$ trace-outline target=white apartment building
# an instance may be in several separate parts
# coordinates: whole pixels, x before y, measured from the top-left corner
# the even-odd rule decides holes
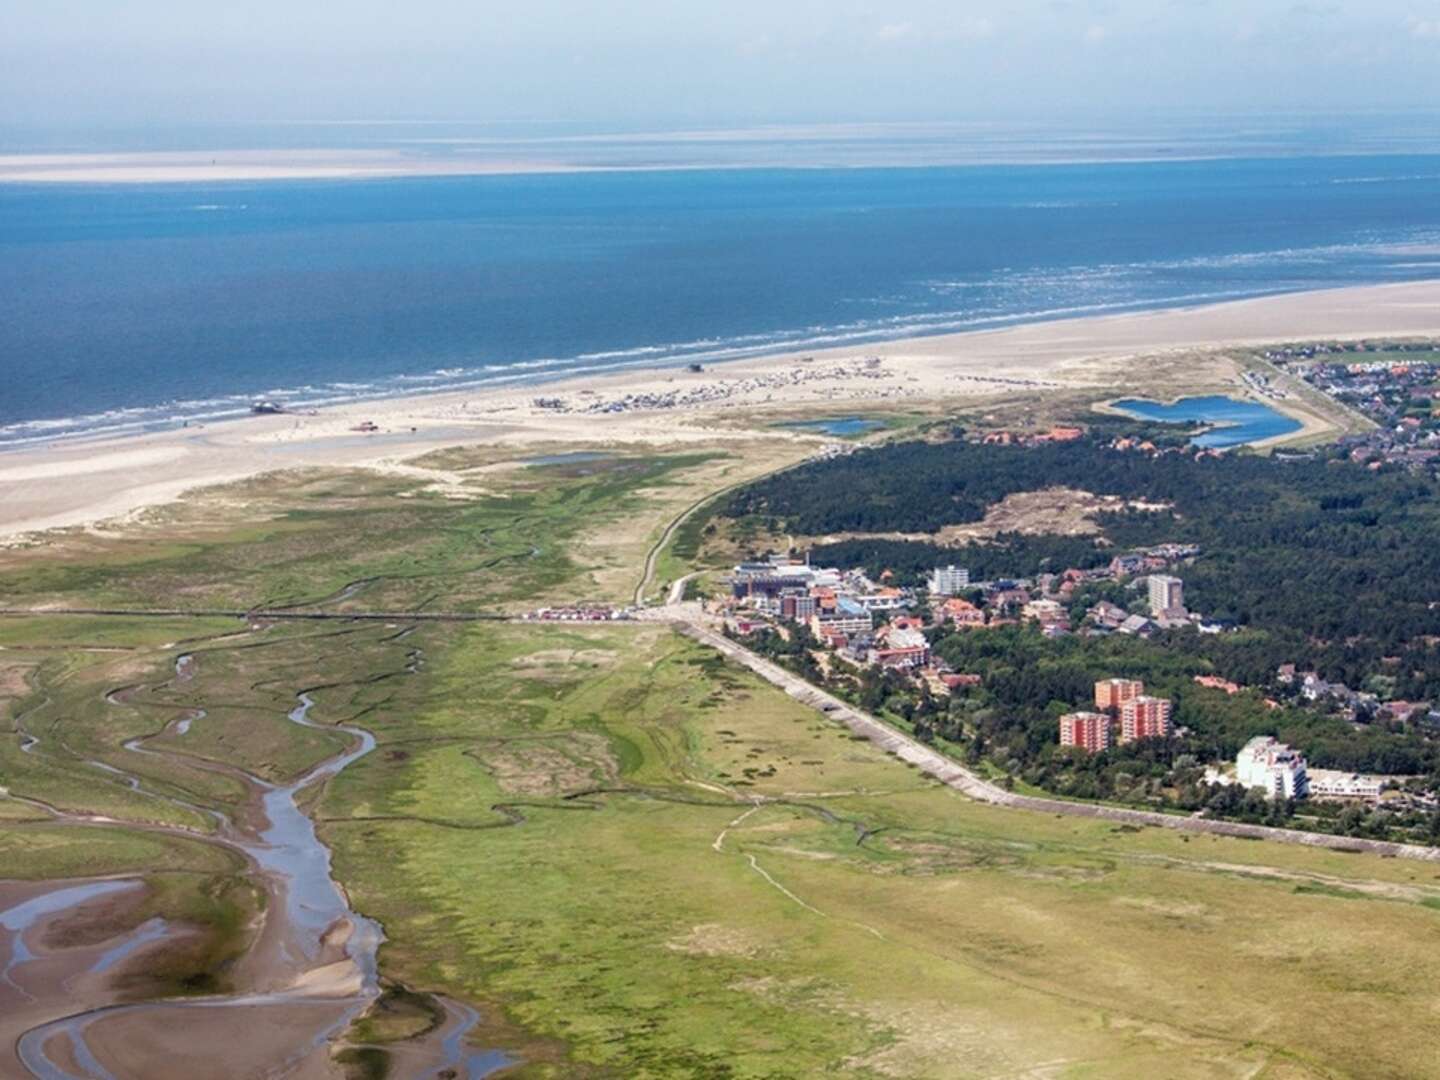
[[[1237,754],[1236,763],[1237,782],[1249,788],[1263,788],[1268,799],[1284,798],[1303,799],[1309,794],[1308,772],[1305,760],[1299,752],[1269,736],[1257,736],[1249,741]]]
[[[863,634],[867,634],[873,629],[873,621],[868,614],[861,616],[853,616],[841,614],[823,616],[816,614],[810,618],[811,629],[817,636],[826,631],[843,634],[847,637],[853,637]]]
[[[1156,574],[1148,578],[1148,595],[1151,615],[1184,614],[1183,583],[1178,577]]]
[[[943,596],[952,596],[969,587],[970,577],[968,569],[951,565],[944,567],[936,567],[929,579],[929,590],[932,595]]]
[[[1383,776],[1349,773],[1338,770],[1315,769],[1308,771],[1309,794],[1316,797],[1374,800],[1379,799],[1386,780]]]

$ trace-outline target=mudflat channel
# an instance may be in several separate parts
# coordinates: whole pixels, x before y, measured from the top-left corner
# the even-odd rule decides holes
[[[197,1076],[337,1077],[344,1074],[332,1055],[351,1025],[383,992],[376,957],[385,935],[380,924],[354,910],[332,875],[330,854],[300,803],[300,793],[335,776],[374,750],[374,735],[358,726],[320,724],[309,717],[315,702],[302,693],[287,718],[296,724],[344,734],[351,745],[286,784],[276,785],[236,767],[185,755],[185,764],[223,774],[245,786],[244,809],[229,816],[147,789],[142,778],[115,766],[94,761],[98,782],[118,783],[212,817],[217,828],[210,834],[150,826],[224,847],[242,858],[267,898],[261,924],[253,929],[247,953],[229,972],[233,993],[134,1000],[122,990],[125,975],[144,971],[147,957],[196,931],[157,917],[98,941],[75,928],[104,925],[120,906],[135,903],[147,888],[140,876],[42,882],[0,881],[0,1074],[51,1080],[192,1080]],[[391,1076],[481,1078],[514,1063],[504,1053],[473,1047],[468,1038],[481,1020],[475,1009],[436,996],[437,1022],[419,1037],[386,1046]],[[132,824],[56,812],[57,818],[79,828],[138,827]],[[197,710],[171,721],[166,730],[182,737],[204,713]],[[177,660],[175,679],[187,682],[197,677],[196,658],[186,655]],[[141,738],[123,744],[136,755],[172,756]],[[45,741],[22,730],[22,747],[31,755],[46,754]],[[124,704],[130,689],[108,694],[111,704]],[[51,933],[61,919],[70,935]]]

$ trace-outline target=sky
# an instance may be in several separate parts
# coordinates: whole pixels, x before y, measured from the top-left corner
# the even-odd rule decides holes
[[[1440,0],[793,0],[251,0],[13,0],[0,6],[0,97],[6,122],[36,125],[159,125],[185,123],[440,120],[488,123],[576,123],[621,127],[1062,116],[1119,117],[1157,111],[1365,111],[1440,107]]]

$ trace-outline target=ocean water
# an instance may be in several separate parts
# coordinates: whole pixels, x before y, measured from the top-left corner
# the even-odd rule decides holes
[[[1191,444],[1206,448],[1225,449],[1295,432],[1302,428],[1300,422],[1260,402],[1238,400],[1224,396],[1199,396],[1184,398],[1168,405],[1141,399],[1127,399],[1114,402],[1115,407],[1140,418],[1164,423],[1213,425],[1212,429],[1192,438]]]
[[[300,406],[426,389],[494,385],[585,370],[679,364],[1099,313],[1201,303],[1317,287],[1440,277],[1440,156],[1392,154],[1370,156],[885,168],[717,169],[392,180],[93,186],[0,185],[0,446],[242,415],[262,395]]]

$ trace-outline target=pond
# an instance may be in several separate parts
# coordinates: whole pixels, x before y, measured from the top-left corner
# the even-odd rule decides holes
[[[1115,408],[1138,418],[1164,423],[1200,423],[1211,428],[1191,440],[1193,445],[1216,449],[1230,448],[1292,433],[1301,429],[1300,422],[1260,402],[1239,400],[1219,395],[1184,398],[1170,405],[1139,399],[1124,399],[1113,403]]]
[[[578,464],[612,459],[613,455],[600,452],[576,451],[577,452],[558,453],[526,459],[521,463],[529,467],[539,467],[561,465]]]
[[[814,432],[839,437],[856,437],[884,427],[884,421],[852,416],[788,422],[779,425],[786,428]]]

